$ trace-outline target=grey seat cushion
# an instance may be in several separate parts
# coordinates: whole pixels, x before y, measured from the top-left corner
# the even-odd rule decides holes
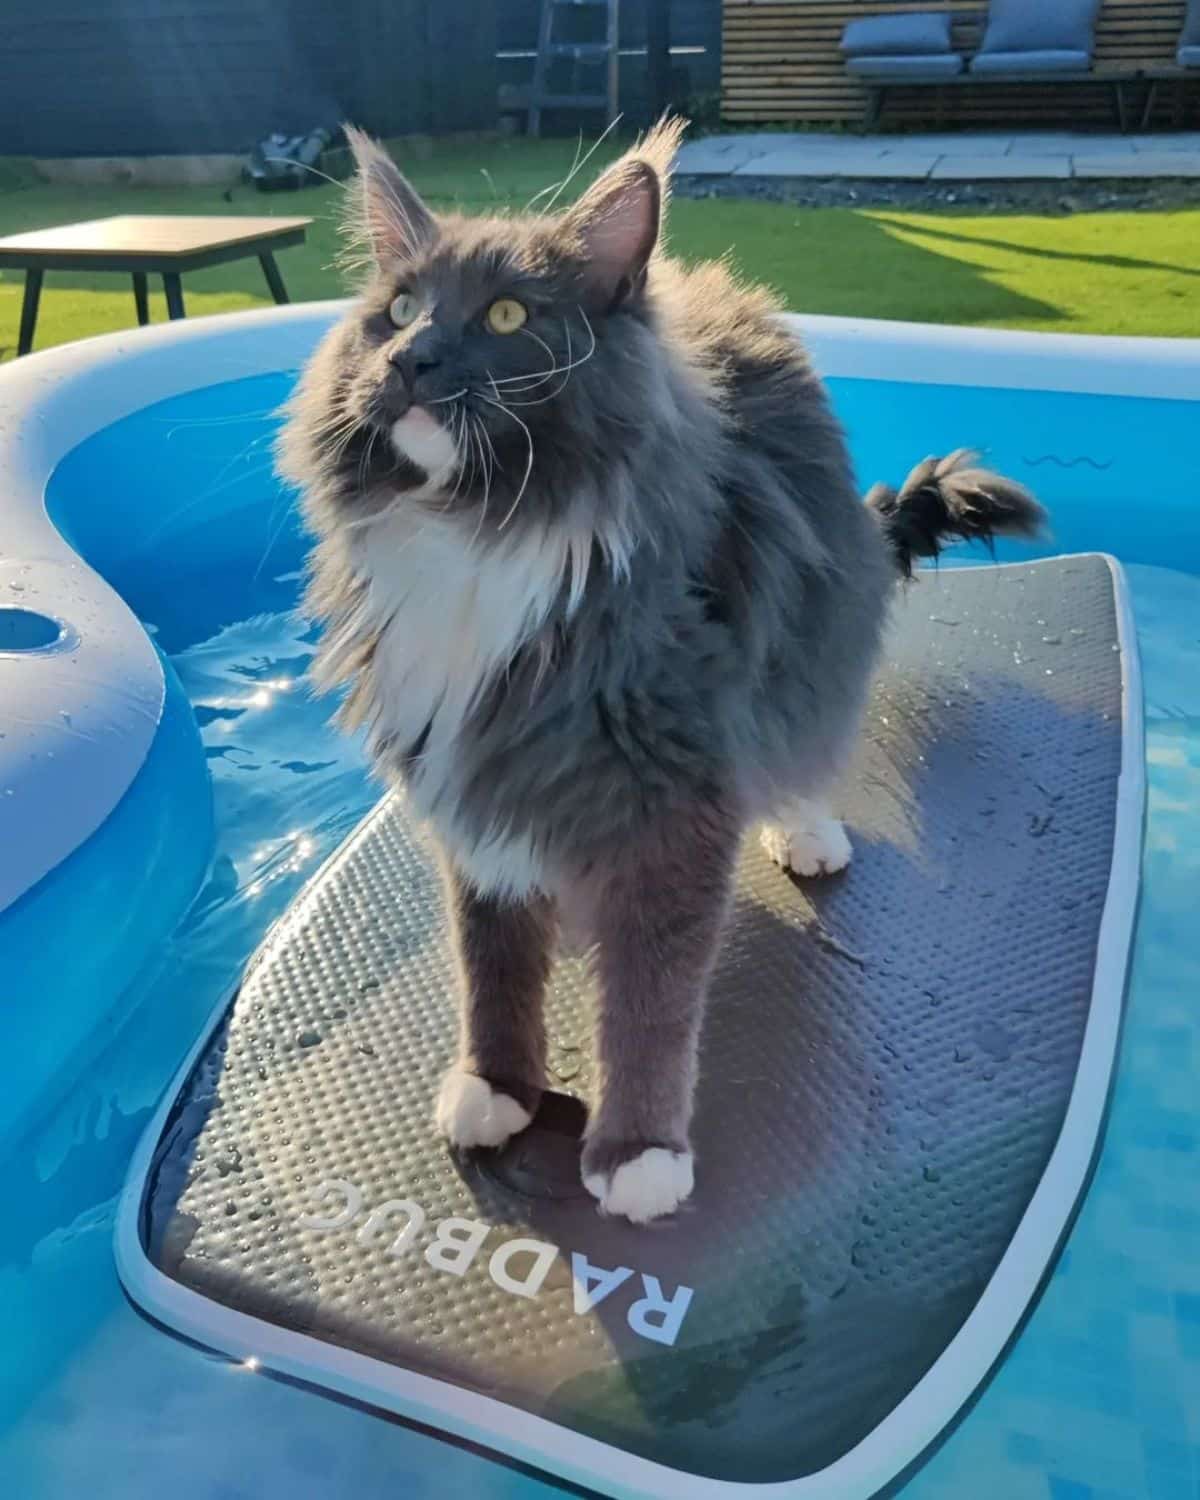
[[[1177,53],[1177,60],[1180,66],[1187,67],[1200,67],[1200,44],[1180,46]]]
[[[1009,51],[981,52],[974,57],[970,65],[972,73],[980,75],[1017,75],[1043,73],[1050,74],[1089,71],[1091,54],[1083,50],[1048,49],[1035,51]]]
[[[1094,27],[1101,0],[990,0],[987,26],[979,54],[1032,54],[1056,52],[1076,52],[1085,54],[1089,61],[1094,45]]]
[[[849,57],[846,64],[848,73],[864,78],[883,81],[934,80],[959,74],[963,68],[963,58],[955,52],[921,56],[906,56],[894,55]]]
[[[840,48],[847,57],[865,56],[874,57],[891,55],[922,56],[949,52],[951,48],[951,17],[945,13],[909,13],[887,16],[873,16],[851,21],[844,30]]]

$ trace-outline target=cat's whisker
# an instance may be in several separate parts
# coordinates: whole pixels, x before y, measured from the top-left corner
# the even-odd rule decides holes
[[[562,368],[563,378],[559,385],[550,393],[530,401],[511,400],[509,404],[517,406],[529,406],[543,404],[554,399],[562,393],[570,379],[570,373],[575,367],[573,360],[573,349],[569,325],[564,317],[564,332],[567,343],[567,364]],[[582,359],[577,363],[583,363]]]
[[[535,385],[543,383],[552,378],[559,371],[553,364],[548,370],[506,377],[502,377],[498,380],[490,376],[494,384],[507,386],[516,385]]]
[[[380,428],[372,428],[371,432],[359,461],[358,482],[359,489],[363,490],[366,485],[368,472],[375,444],[380,434]]]
[[[478,540],[486,520],[490,495],[492,475],[483,441],[485,436],[490,446],[490,440],[480,419],[473,414],[469,414],[470,428],[473,443],[478,445],[481,466],[483,474],[483,494],[479,519],[471,539],[472,545]]]
[[[464,407],[462,411],[462,426],[464,439],[470,459],[470,477],[468,483],[468,490],[474,490],[477,474],[482,479],[483,475],[482,454],[477,452],[477,446],[474,431],[468,414]]]
[[[549,213],[560,195],[566,188],[577,174],[587,163],[598,148],[619,123],[623,116],[616,114],[580,161],[576,161],[567,175],[557,186],[553,194],[542,210],[543,213]]]
[[[450,402],[455,401],[468,394],[468,388],[464,387],[448,396],[421,402],[420,404],[428,406],[440,404],[446,404]]]
[[[527,441],[527,460],[524,475],[516,496],[509,510],[499,525],[498,530],[503,531],[515,515],[527,487],[533,466],[534,450],[532,436],[526,423],[520,417],[501,401],[485,397],[480,398],[495,406],[519,425],[524,433]]]
[[[533,195],[528,201],[525,207],[525,212],[530,212],[536,203],[548,194],[561,191],[564,185],[568,182],[578,169],[580,164],[580,157],[583,147],[583,133],[582,128],[578,133],[577,143],[572,163],[565,178],[558,182],[548,184]]]
[[[355,437],[361,430],[360,424],[356,421],[349,421],[344,428],[332,434],[332,439],[330,449],[330,455],[334,463],[340,463],[349,448]]]
[[[488,484],[489,492],[497,462],[497,457],[491,436],[481,418],[476,417],[475,419],[481,441],[481,448],[486,441],[488,460]]]
[[[577,308],[587,328],[590,340],[588,350],[574,359],[569,327],[564,320],[568,348],[567,363],[560,365],[552,363],[551,368],[534,376],[523,376],[507,377],[494,384],[511,387],[523,382],[516,394],[525,394],[559,374],[569,379],[570,372],[592,359],[596,349],[595,334],[583,308]],[[553,353],[541,338],[529,330],[521,329],[542,344],[554,361]],[[565,378],[562,383],[553,394],[558,395],[567,383]],[[538,404],[534,403],[514,403],[519,404]]]
[[[465,446],[465,440],[467,429],[465,408],[459,407],[454,415],[454,426],[452,432],[455,444],[455,460],[458,472],[454,488],[448,497],[443,509],[447,509],[459,495],[465,480],[469,491],[474,474],[474,467],[472,462],[471,479],[467,477]]]
[[[315,176],[329,183],[340,190],[344,189],[345,183],[309,164],[290,157],[274,156],[268,156],[263,158],[267,163],[284,165],[292,168],[299,167]]]
[[[550,361],[550,368],[554,369],[556,362],[556,356],[544,339],[527,327],[522,327],[517,331],[524,336],[531,338],[541,346],[545,350],[549,357]],[[570,354],[568,353],[568,363],[570,360]]]

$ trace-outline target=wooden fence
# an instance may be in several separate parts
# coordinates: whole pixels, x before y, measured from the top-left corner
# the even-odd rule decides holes
[[[864,88],[846,73],[838,43],[847,21],[863,16],[908,11],[951,11],[956,47],[969,51],[979,43],[987,5],[938,0],[723,0],[722,116],[732,122],[858,123],[864,112]],[[1000,124],[1075,125],[1112,122],[1111,89],[1078,85],[1003,88],[992,84],[986,88],[918,89],[889,88],[888,120],[900,124]],[[1184,18],[1185,0],[1104,0],[1097,26],[1094,70],[1101,75],[1105,68],[1172,62]],[[1155,119],[1169,121],[1178,103],[1173,89],[1163,88]]]
[[[0,152],[44,157],[242,152],[271,130],[298,132],[352,117],[381,134],[489,129],[496,125],[496,0],[0,0]]]
[[[530,78],[541,0],[0,0],[0,154],[52,157],[243,152],[270,131],[301,132],[349,118],[382,135],[494,130],[500,111],[499,88],[518,89]],[[722,0],[675,0],[671,8],[671,90],[679,102],[708,98],[716,115]],[[621,0],[620,104],[628,123],[643,123],[653,108],[647,83],[646,0]],[[574,133],[579,116],[560,122]]]

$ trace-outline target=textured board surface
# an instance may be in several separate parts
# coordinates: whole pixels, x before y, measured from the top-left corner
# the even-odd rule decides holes
[[[152,1268],[219,1307],[307,1336],[306,1366],[320,1378],[322,1350],[347,1350],[484,1394],[630,1453],[712,1480],[761,1484],[816,1474],[852,1451],[918,1384],[970,1315],[1020,1223],[1058,1139],[1088,1025],[1122,765],[1122,660],[1112,576],[1105,559],[1090,557],[929,575],[898,599],[888,655],[841,802],[857,851],[849,873],[825,882],[793,882],[749,843],[706,1023],[695,1134],[699,1170],[694,1201],[670,1223],[644,1230],[600,1218],[578,1184],[575,1135],[584,1111],[554,1096],[534,1127],[499,1155],[452,1159],[429,1125],[437,1082],[453,1051],[456,1008],[437,885],[426,850],[395,799],[379,807],[271,934],[184,1084],[140,1190],[140,1236]],[[564,961],[549,996],[552,1086],[587,1099],[591,992],[585,967]],[[1049,1259],[1073,1205],[1067,1201],[1043,1251]],[[1107,1066],[1086,1087],[1107,1090]]]

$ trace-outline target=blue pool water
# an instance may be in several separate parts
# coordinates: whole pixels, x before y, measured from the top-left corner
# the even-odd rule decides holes
[[[283,1496],[552,1496],[553,1486],[401,1426],[246,1371],[167,1336],[130,1310],[117,1284],[110,1248],[115,1204],[132,1148],[175,1069],[269,924],[376,797],[357,746],[332,733],[304,681],[314,634],[295,612],[303,550],[289,502],[270,478],[271,415],[291,381],[283,375],[240,381],[164,402],[102,432],[65,460],[50,485],[49,507],[70,541],[122,591],[155,636],[198,721],[214,800],[212,850],[183,919],[112,994],[98,986],[45,996],[45,1021],[85,1038],[65,1068],[36,1080],[38,1108],[18,1137],[0,1141],[8,1184],[0,1234],[0,1491],[31,1500],[82,1494],[204,1500]],[[918,1500],[1195,1500],[1200,1490],[1200,1012],[1200,943],[1194,922],[1200,881],[1200,523],[1170,481],[1171,456],[1194,439],[1194,404],[834,381],[863,480],[899,478],[916,457],[975,438],[991,439],[990,459],[1035,484],[1052,509],[1057,549],[1109,549],[1127,560],[1145,676],[1149,805],[1143,896],[1121,1061],[1106,1149],[1066,1252],[1023,1336],[971,1414],[903,1492]]]

